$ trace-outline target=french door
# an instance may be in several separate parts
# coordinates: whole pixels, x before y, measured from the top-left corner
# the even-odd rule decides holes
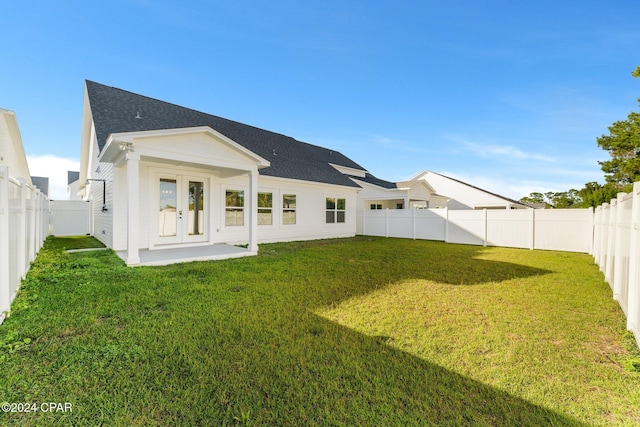
[[[192,177],[184,175],[158,174],[155,180],[155,186],[157,193],[157,227],[152,231],[155,236],[155,243],[159,245],[206,241],[208,234],[208,222],[207,217],[208,213],[207,200],[208,195],[207,180],[201,177]]]

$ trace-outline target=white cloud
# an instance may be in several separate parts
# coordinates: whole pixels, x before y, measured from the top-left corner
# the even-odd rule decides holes
[[[483,144],[468,142],[463,142],[464,147],[468,150],[481,157],[489,157],[498,158],[498,160],[509,160],[513,159],[528,160],[536,160],[546,162],[555,162],[555,158],[538,153],[532,153],[523,151],[515,147],[507,145]]]
[[[79,171],[79,159],[62,158],[54,155],[33,156],[27,155],[27,160],[31,176],[49,177],[49,182],[50,198],[53,200],[68,199],[67,188],[67,171]]]

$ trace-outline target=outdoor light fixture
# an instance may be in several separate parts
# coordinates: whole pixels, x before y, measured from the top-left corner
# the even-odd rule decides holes
[[[133,151],[133,143],[129,142],[119,142],[119,149],[122,151]]]
[[[106,206],[106,180],[104,179],[87,179],[85,183],[85,185],[90,185],[90,181],[99,181],[103,182],[103,203],[101,211],[103,212],[107,212],[108,210]]]

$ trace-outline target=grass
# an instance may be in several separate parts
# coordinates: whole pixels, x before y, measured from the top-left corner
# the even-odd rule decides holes
[[[0,402],[71,402],[73,412],[0,413],[0,425],[502,425],[637,425],[640,421],[640,374],[635,367],[640,355],[625,327],[625,319],[589,255],[443,244],[438,242],[358,237],[349,239],[261,245],[259,257],[158,267],[129,268],[111,251],[65,253],[73,243],[50,237],[33,265],[13,305],[12,314],[0,328]]]

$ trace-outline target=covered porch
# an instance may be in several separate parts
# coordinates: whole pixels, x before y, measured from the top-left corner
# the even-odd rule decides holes
[[[138,251],[139,261],[136,266],[157,266],[196,261],[215,260],[219,260],[243,257],[256,255],[258,251],[253,251],[247,248],[240,247],[226,244],[216,244],[212,245],[179,247],[151,250],[142,249]],[[117,251],[117,255],[127,263],[128,251]]]
[[[258,169],[269,166],[269,162],[208,127],[135,132],[110,135],[99,161],[113,164],[117,171],[114,176],[117,186],[113,189],[123,196],[114,208],[114,228],[119,234],[113,239],[116,252],[129,265],[164,265],[181,262],[235,258],[257,254],[257,187]],[[224,211],[225,202],[214,190],[219,191],[219,185],[213,186],[213,180],[219,181],[238,176],[243,183],[241,212],[244,218],[240,232],[235,239],[224,240],[220,233],[220,224],[213,224],[213,217]],[[238,240],[248,242],[248,249],[226,244]]]

